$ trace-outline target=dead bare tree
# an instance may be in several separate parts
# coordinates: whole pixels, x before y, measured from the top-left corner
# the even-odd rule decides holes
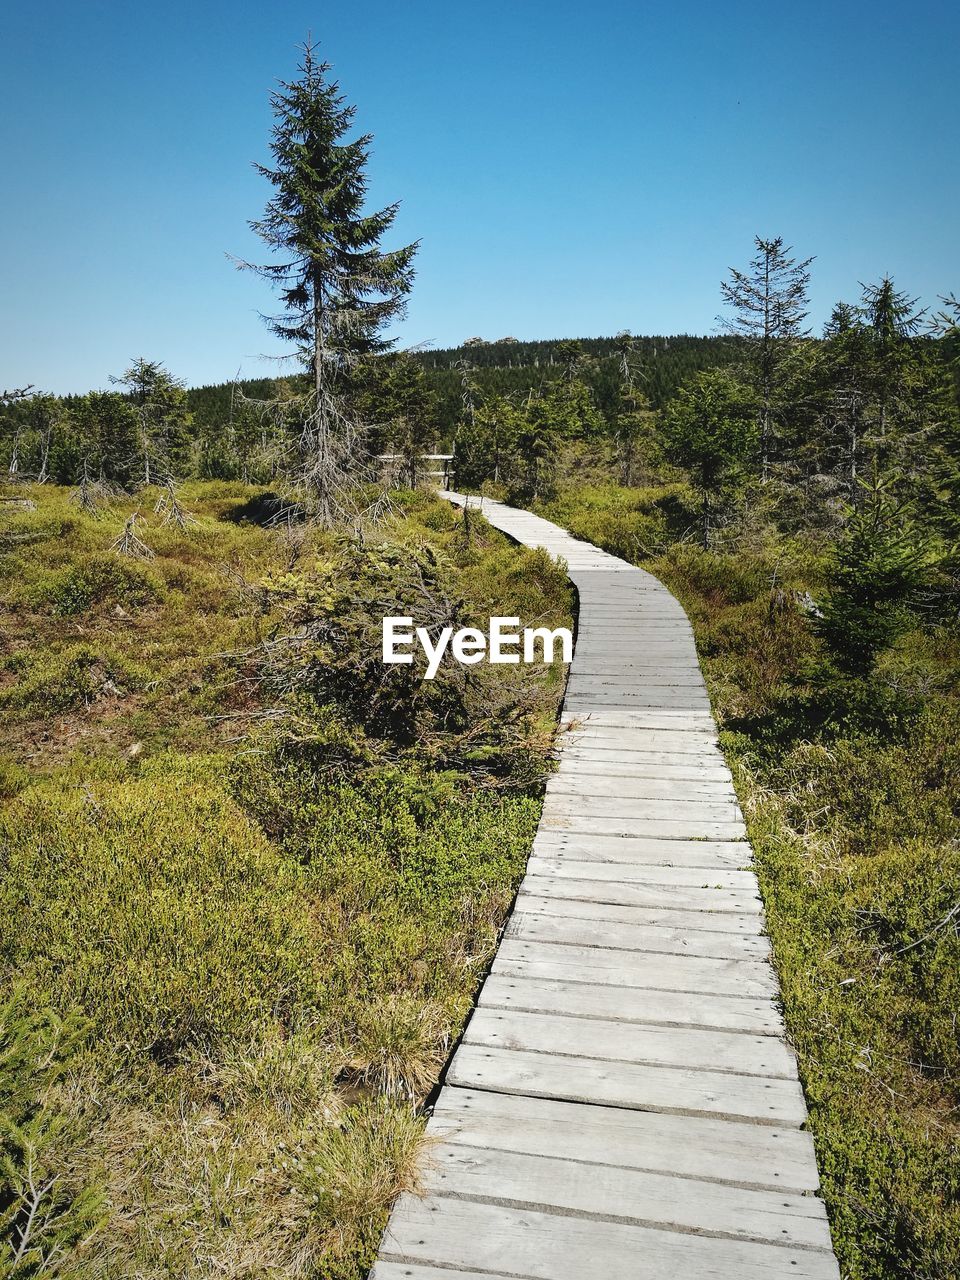
[[[99,515],[98,499],[104,496],[103,487],[100,482],[91,480],[89,473],[89,461],[85,457],[81,477],[75,489],[71,492],[70,499],[83,513],[93,516]]]
[[[134,513],[127,518],[123,531],[111,545],[110,549],[118,554],[138,559],[152,559],[155,553],[139,536],[136,531],[136,523],[139,518],[139,513]]]
[[[179,499],[178,487],[169,475],[163,483],[160,496],[154,508],[154,512],[162,517],[162,525],[174,524],[180,530],[185,531],[189,525],[196,523],[196,519],[182,504]]]
[[[20,449],[25,425],[19,420],[15,423],[7,474],[10,481],[18,479],[20,468]],[[0,406],[6,406],[28,398],[34,389],[32,383],[24,387],[12,389],[4,389],[0,396]]]

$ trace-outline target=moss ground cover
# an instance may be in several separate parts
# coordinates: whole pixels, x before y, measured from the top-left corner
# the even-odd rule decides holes
[[[430,610],[463,621],[511,611],[530,624],[567,622],[570,602],[563,574],[544,557],[520,552],[475,518],[467,529],[448,506],[419,494],[398,495],[392,515],[357,538],[295,529],[281,533],[236,519],[258,495],[239,483],[186,485],[182,497],[196,521],[181,530],[152,515],[149,492],[138,496],[139,530],[154,558],[133,561],[107,550],[135,503],[109,498],[96,515],[77,511],[65,490],[37,486],[27,493],[36,508],[9,513],[2,532],[0,706],[7,726],[0,778],[0,958],[9,999],[0,1012],[0,1102],[7,1117],[0,1209],[10,1243],[2,1276],[357,1277],[366,1273],[392,1196],[413,1180],[422,1127],[417,1114],[469,1009],[533,839],[560,685],[556,672],[451,670],[422,691],[409,668],[394,668],[395,687],[379,667],[379,616],[417,591]],[[30,1185],[43,1187],[38,1213],[30,1214]]]

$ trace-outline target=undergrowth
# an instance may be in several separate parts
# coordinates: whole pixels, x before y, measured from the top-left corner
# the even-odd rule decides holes
[[[278,533],[240,518],[258,507],[258,490],[220,481],[186,486],[181,497],[196,520],[181,531],[153,517],[150,494],[105,500],[97,514],[79,512],[62,489],[24,489],[36,509],[16,511],[0,533],[4,637],[0,660],[0,707],[8,729],[0,769],[0,958],[11,1001],[0,1019],[0,1099],[9,1131],[0,1181],[0,1276],[21,1277],[316,1277],[355,1280],[367,1271],[394,1195],[414,1185],[423,1132],[419,1111],[469,1010],[534,836],[560,686],[556,673],[528,668],[504,681],[447,670],[427,689],[407,666],[391,669],[410,686],[392,688],[379,661],[379,616],[420,600],[463,621],[512,610],[528,624],[566,622],[570,603],[564,575],[543,556],[524,555],[475,518],[467,528],[451,508],[421,494],[398,495],[392,515],[358,539],[294,527]],[[16,1257],[31,1158],[45,1188],[27,1254]],[[138,534],[156,554],[136,561],[107,550],[125,520],[139,507]],[[24,1086],[24,1066],[43,1058],[51,1069]]]
[[[652,570],[677,594],[688,611],[755,853],[789,1032],[796,1047],[836,1250],[848,1280],[948,1280],[960,1273],[960,1061],[956,1017],[960,991],[960,712],[957,681],[960,647],[954,600],[927,602],[870,669],[853,675],[834,664],[817,631],[831,572],[830,544],[814,534],[788,536],[761,522],[734,521],[712,550],[701,550],[685,532],[691,517],[676,486],[641,491],[599,486],[565,491],[542,512],[591,540]]]

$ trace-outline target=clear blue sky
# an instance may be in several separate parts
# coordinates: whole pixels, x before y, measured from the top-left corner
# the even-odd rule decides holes
[[[370,170],[373,201],[403,200],[394,240],[423,240],[403,344],[452,345],[471,335],[537,337],[713,331],[724,272],[749,258],[752,235],[781,235],[803,255],[815,254],[812,319],[819,325],[835,300],[886,272],[926,302],[960,286],[959,8],[953,0],[805,3],[494,0],[469,5],[396,0],[354,4],[198,0],[161,3],[54,2],[10,5],[0,28],[0,157],[2,161],[0,381],[62,392],[101,386],[140,353],[195,383],[273,371],[261,357],[279,350],[257,316],[272,307],[267,285],[234,269],[224,255],[261,256],[246,222],[260,213],[268,190],[250,162],[268,159],[269,90],[295,73],[296,46],[311,29],[375,145]]]

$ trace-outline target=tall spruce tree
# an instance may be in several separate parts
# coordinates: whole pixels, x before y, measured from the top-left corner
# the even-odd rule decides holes
[[[284,84],[270,97],[275,119],[271,144],[274,166],[255,166],[276,190],[261,218],[250,225],[281,260],[257,267],[243,262],[278,288],[284,313],[267,321],[274,333],[296,345],[310,372],[310,391],[304,402],[292,478],[318,518],[329,524],[343,510],[346,488],[358,465],[357,422],[350,405],[349,386],[357,361],[393,346],[382,335],[383,326],[402,315],[412,280],[416,243],[385,253],[379,243],[393,223],[399,206],[395,203],[377,212],[364,213],[371,134],[347,140],[357,109],[345,102],[337,82],[329,78],[330,65],[317,60],[315,46],[308,41],[304,46],[299,79]]]
[[[721,283],[723,301],[734,310],[732,316],[720,319],[721,327],[730,334],[748,339],[757,383],[759,414],[759,439],[761,475],[766,478],[772,450],[779,370],[791,344],[809,332],[803,328],[807,313],[811,257],[799,262],[790,256],[791,248],[779,237],[767,241],[758,236],[755,240],[756,252],[746,272],[731,267],[729,280]]]

